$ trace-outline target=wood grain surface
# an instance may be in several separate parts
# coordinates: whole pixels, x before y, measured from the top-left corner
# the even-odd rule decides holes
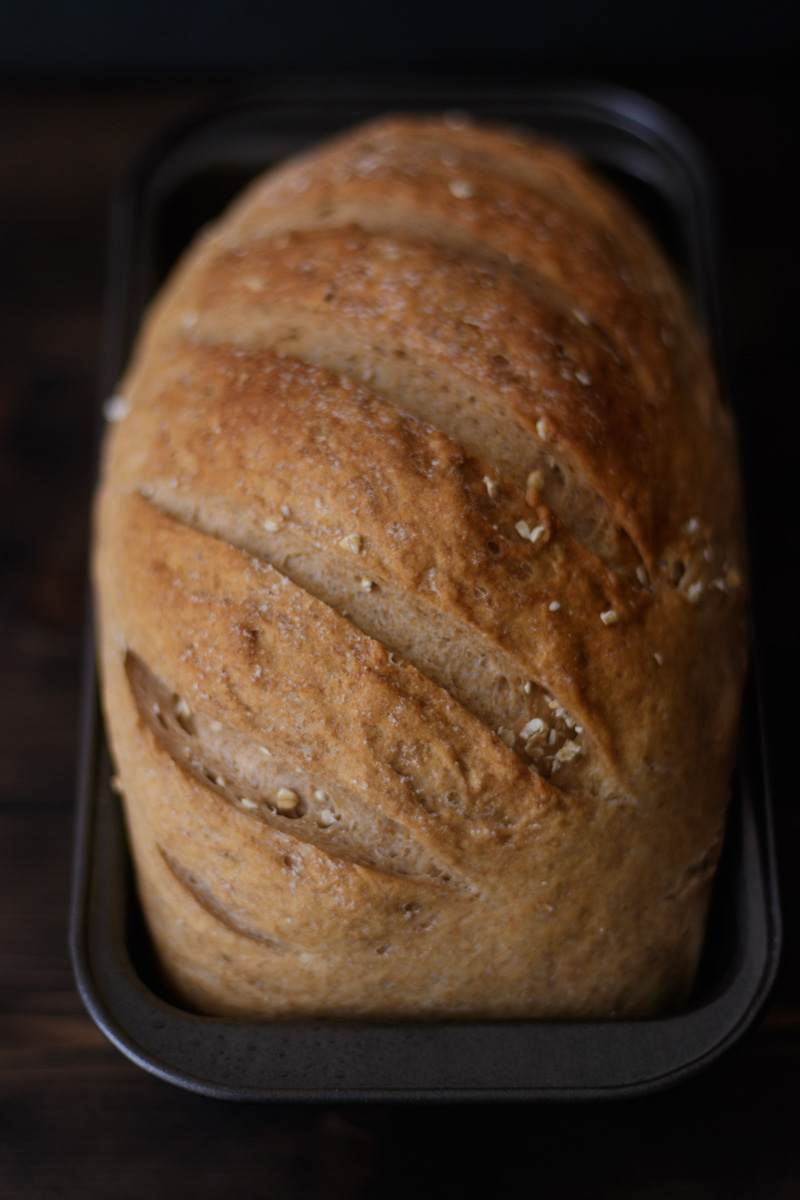
[[[784,960],[778,985],[761,1024],[717,1065],[688,1083],[644,1100],[600,1104],[398,1108],[288,1107],[230,1104],[183,1092],[139,1070],[110,1045],[85,1013],[73,982],[67,938],[92,436],[102,324],[106,217],[110,195],[135,152],[167,122],[214,97],[200,85],[0,89],[0,924],[0,1196],[13,1199],[237,1196],[385,1197],[517,1190],[558,1197],[761,1197],[777,1200],[800,1195],[800,957],[794,915],[800,902],[798,787],[791,760],[796,705],[790,685],[800,667],[794,592],[797,553],[794,526],[798,425],[796,348],[798,253],[795,191],[788,164],[798,145],[797,85],[781,71],[741,72],[696,66],[689,73],[665,70],[646,78],[618,70],[616,78],[669,105],[706,144],[718,173],[725,248],[725,286],[732,384],[740,404],[752,526],[785,923]]]

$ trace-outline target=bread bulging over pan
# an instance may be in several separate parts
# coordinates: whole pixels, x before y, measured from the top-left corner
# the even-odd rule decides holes
[[[675,1011],[690,997],[703,945],[710,891],[723,840],[745,664],[744,559],[734,437],[696,314],[652,235],[619,195],[571,153],[527,133],[448,117],[397,115],[352,130],[264,174],[191,246],[151,306],[110,414],[96,507],[94,559],[103,699],[144,913],[170,996],[195,1012],[241,1017],[628,1017]]]

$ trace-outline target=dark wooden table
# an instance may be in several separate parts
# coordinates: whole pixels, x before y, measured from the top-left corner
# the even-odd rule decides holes
[[[106,215],[110,193],[133,155],[166,121],[212,98],[212,89],[197,85],[0,89],[0,858],[0,1196],[14,1199],[236,1196],[388,1197],[478,1190],[572,1197],[795,1197],[800,1195],[800,963],[796,927],[800,830],[794,769],[799,624],[796,612],[798,389],[798,192],[790,174],[798,152],[798,94],[787,70],[695,69],[616,74],[674,109],[707,145],[719,174],[725,239],[725,286],[734,388],[741,403],[753,522],[758,607],[762,629],[786,935],[782,975],[761,1025],[720,1063],[690,1082],[648,1099],[601,1104],[399,1108],[312,1108],[236,1105],[185,1093],[143,1073],[106,1042],[84,1011],[74,986],[66,947],[92,431],[102,321]]]

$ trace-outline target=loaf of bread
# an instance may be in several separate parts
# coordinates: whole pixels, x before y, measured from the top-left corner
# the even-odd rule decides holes
[[[97,507],[95,560],[104,704],[144,911],[171,996],[190,1009],[219,1015],[420,1017],[604,1017],[661,1013],[687,1002],[696,974],[729,793],[745,657],[742,538],[733,433],[692,308],[652,236],[614,191],[569,153],[529,135],[457,119],[397,116],[370,123],[265,175],[188,252],[149,311],[130,368],[111,404]]]

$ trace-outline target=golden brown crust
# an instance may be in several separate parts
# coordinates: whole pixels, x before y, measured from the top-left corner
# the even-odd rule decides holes
[[[105,701],[148,918],[169,979],[187,1004],[219,1013],[414,1015],[606,1015],[656,1012],[685,998],[694,974],[724,817],[743,667],[741,557],[732,434],[684,300],[654,244],[621,202],[560,150],[496,130],[398,118],[366,127],[258,182],[187,258],[153,310],[123,390],[125,415],[109,436],[97,513],[97,572]]]

